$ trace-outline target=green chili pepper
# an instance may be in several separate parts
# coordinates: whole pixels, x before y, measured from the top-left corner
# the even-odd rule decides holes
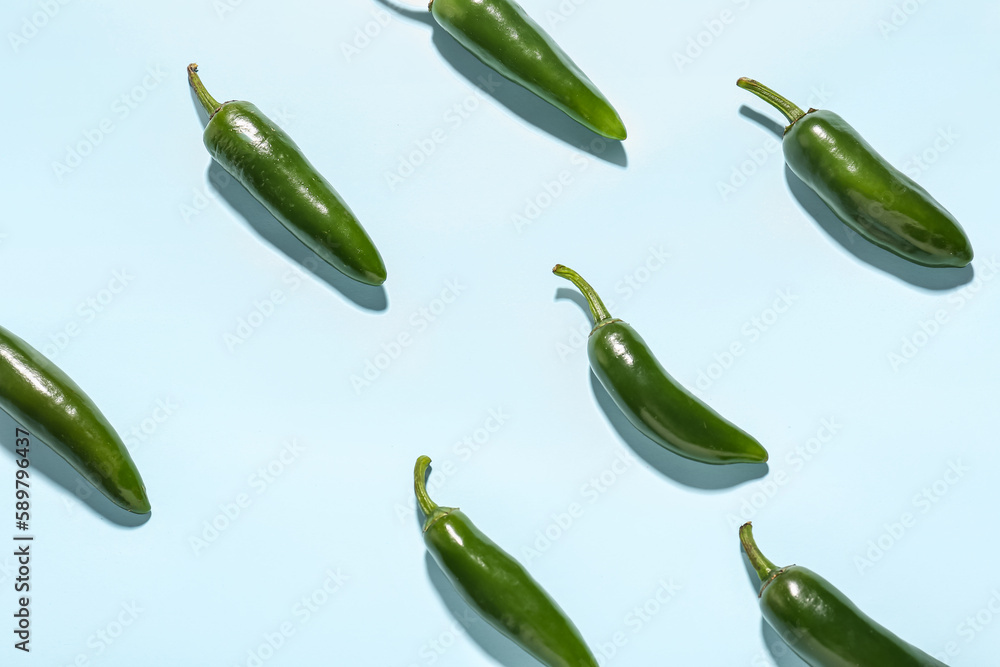
[[[189,82],[210,117],[204,133],[204,142],[212,156],[301,241],[322,259],[348,276],[363,283],[380,286],[386,279],[386,270],[382,258],[372,241],[342,198],[306,159],[292,139],[253,105],[244,101],[228,101],[220,104],[209,94],[197,74],[197,64],[192,64],[187,67]]]
[[[901,639],[863,613],[842,593],[826,580],[808,569],[795,565],[779,568],[761,554],[753,538],[749,521],[738,529],[741,543],[762,582],[759,594],[760,605],[764,618],[801,658],[814,667],[856,667],[860,666],[923,667],[947,667],[943,663]]]
[[[641,337],[626,322],[611,317],[597,293],[579,274],[565,266],[556,265],[552,272],[571,281],[586,297],[596,323],[588,338],[588,354],[593,371],[616,404],[635,427],[662,447],[687,458],[710,464],[721,464],[745,462],[760,463],[767,461],[768,453],[758,441],[725,419],[682,387],[664,370]]]
[[[0,408],[56,452],[115,504],[133,513],[143,514],[150,512],[150,505],[142,479],[124,444],[104,416],[82,390],[61,370],[39,352],[4,328],[0,327]]]
[[[414,472],[414,489],[420,507],[426,518],[423,528],[424,539],[428,549],[445,574],[468,604],[492,625],[548,667],[597,667],[597,661],[586,645],[577,629],[555,602],[517,561],[476,528],[458,508],[440,507],[431,500],[425,487],[425,476],[430,459],[423,455],[417,460]]]
[[[611,139],[622,140],[626,139],[626,130],[619,116],[607,99],[543,29],[527,15],[521,7],[511,0],[432,0],[429,7],[436,21],[461,44],[485,64],[509,79],[523,86],[593,131]]]
[[[829,111],[812,109],[806,112],[757,81],[742,77],[737,83],[781,111],[791,124],[785,128],[783,143],[784,156],[792,172],[814,191],[844,223],[869,241],[916,264],[935,267],[964,267],[972,261],[973,253],[969,240],[955,218],[920,186],[885,160],[839,116]]]

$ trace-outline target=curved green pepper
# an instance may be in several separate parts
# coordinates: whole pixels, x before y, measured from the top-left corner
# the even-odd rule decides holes
[[[597,667],[598,663],[574,625],[554,601],[519,563],[475,527],[469,519],[457,508],[440,507],[429,498],[424,481],[430,458],[421,455],[416,462],[414,473],[414,489],[420,507],[426,518],[423,528],[424,542],[435,560],[466,602],[494,627],[548,667]]]
[[[579,274],[565,266],[556,265],[552,272],[571,281],[587,299],[595,324],[588,339],[588,354],[593,371],[616,404],[634,426],[657,444],[684,457],[709,464],[762,463],[767,461],[769,455],[758,441],[728,421],[681,386],[664,370],[638,333],[622,320],[612,318],[597,293]]]
[[[935,267],[964,267],[973,260],[973,252],[969,240],[955,218],[920,186],[885,160],[840,117],[830,111],[811,109],[806,112],[757,81],[741,77],[737,85],[750,91],[782,112],[791,124],[784,129],[783,152],[789,168],[815,192],[846,225],[871,242],[916,264]]]
[[[813,667],[856,667],[870,665],[900,667],[947,667],[944,663],[932,657],[898,637],[866,615],[828,581],[808,569],[794,565],[779,568],[761,554],[753,538],[749,521],[738,529],[741,543],[762,582],[759,594],[760,605],[764,618],[789,645],[795,653]]]
[[[151,510],[145,487],[137,469],[124,444],[107,420],[79,386],[46,357],[15,335],[0,326],[0,408],[57,453],[115,504],[133,513],[144,514]]]
[[[593,131],[612,139],[625,140],[627,132],[619,116],[607,99],[543,29],[527,15],[521,7],[511,0],[432,0],[429,8],[437,22],[468,50],[485,64],[509,79],[523,86]]]
[[[242,101],[228,101],[220,104],[208,93],[197,74],[197,64],[190,64],[187,69],[190,83],[210,118],[204,133],[204,143],[215,160],[233,176],[289,230],[322,259],[351,278],[370,285],[380,285],[386,280],[386,271],[382,258],[372,241],[342,198],[306,159],[292,139],[252,104]]]

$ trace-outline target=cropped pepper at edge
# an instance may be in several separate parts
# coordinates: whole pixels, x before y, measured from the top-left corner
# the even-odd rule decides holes
[[[142,514],[150,512],[150,505],[143,481],[123,442],[105,417],[78,385],[46,357],[15,335],[0,326],[0,407],[36,437],[51,448],[115,504],[133,513]]]
[[[436,21],[461,44],[485,64],[509,79],[523,86],[593,131],[611,139],[625,140],[627,133],[621,118],[607,99],[550,36],[513,0],[432,0],[428,7]]]

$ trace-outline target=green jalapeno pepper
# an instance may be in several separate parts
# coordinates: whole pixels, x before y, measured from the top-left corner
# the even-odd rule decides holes
[[[924,189],[881,157],[856,131],[839,116],[829,111],[812,109],[806,112],[757,81],[741,77],[737,85],[760,97],[783,113],[790,123],[784,130],[783,152],[789,168],[825,202],[838,218],[859,234],[873,243],[916,264],[935,267],[964,267],[972,261],[973,253],[969,239],[955,218]]]
[[[431,459],[422,455],[416,462],[414,473],[414,489],[419,506],[426,518],[423,528],[424,541],[430,553],[466,602],[494,627],[548,667],[597,667],[598,663],[574,625],[554,601],[519,563],[474,526],[458,508],[440,507],[430,499],[425,486],[425,474]]]
[[[289,230],[322,259],[351,278],[370,285],[380,285],[386,280],[386,269],[378,250],[343,199],[306,159],[292,139],[253,105],[244,101],[229,101],[219,104],[206,90],[197,73],[197,64],[192,64],[187,67],[189,82],[210,117],[204,133],[204,143],[215,160],[233,176]]]
[[[509,79],[523,86],[593,131],[611,139],[622,140],[626,139],[626,130],[619,116],[607,99],[543,29],[525,13],[521,7],[511,0],[432,0],[429,8],[436,21],[461,44],[485,64]]]
[[[634,426],[657,444],[681,456],[709,464],[760,463],[767,461],[768,453],[758,441],[722,417],[677,383],[662,367],[638,333],[622,320],[611,317],[596,291],[576,272],[562,265],[556,265],[552,272],[571,281],[585,296],[596,324],[588,337],[588,354],[593,371],[616,404]]]
[[[0,326],[0,407],[30,432],[51,448],[115,504],[133,513],[142,514],[150,512],[150,505],[142,479],[124,444],[105,417],[78,385],[42,354],[13,334]]]
[[[795,565],[779,568],[761,554],[753,538],[749,521],[739,529],[740,540],[750,562],[762,581],[759,594],[760,605],[764,618],[801,658],[814,667],[856,667],[863,666],[922,667],[947,667],[943,663],[901,639],[863,613],[841,592],[826,580],[808,569]]]

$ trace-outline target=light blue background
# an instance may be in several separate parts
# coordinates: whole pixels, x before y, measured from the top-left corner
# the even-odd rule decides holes
[[[732,1],[710,3],[525,0],[524,5],[614,102],[630,131],[624,144],[608,144],[508,81],[486,94],[476,84],[492,75],[431,22],[421,7],[407,13],[377,0],[300,1],[206,0],[164,3],[8,0],[0,14],[3,35],[6,213],[0,222],[2,325],[46,352],[88,392],[126,438],[151,495],[153,515],[139,527],[83,485],[76,473],[35,442],[32,463],[32,653],[22,656],[6,629],[0,663],[47,665],[353,665],[377,667],[535,665],[523,652],[474,619],[427,557],[411,502],[412,463],[420,453],[435,459],[434,499],[461,507],[487,534],[521,559],[574,620],[605,665],[802,665],[762,623],[735,526],[751,517],[763,552],[779,564],[799,563],[822,573],[883,625],[954,665],[993,665],[1000,650],[1000,585],[995,518],[998,285],[996,79],[1000,58],[997,3]],[[734,84],[752,75],[800,104],[835,109],[893,163],[908,170],[961,220],[977,251],[972,269],[935,271],[911,266],[851,235],[789,174],[777,149],[780,114]],[[323,266],[211,161],[200,139],[204,117],[189,90],[184,67],[193,60],[216,98],[250,100],[279,123],[348,201],[381,249],[390,275],[383,289],[359,287]],[[574,289],[548,272],[557,261],[577,269],[646,339],[672,374],[767,445],[770,466],[707,467],[661,451],[626,424],[591,377],[582,343],[590,322]],[[0,534],[13,533],[14,422],[0,418]],[[10,548],[0,554],[0,615],[10,620],[15,602]]]

